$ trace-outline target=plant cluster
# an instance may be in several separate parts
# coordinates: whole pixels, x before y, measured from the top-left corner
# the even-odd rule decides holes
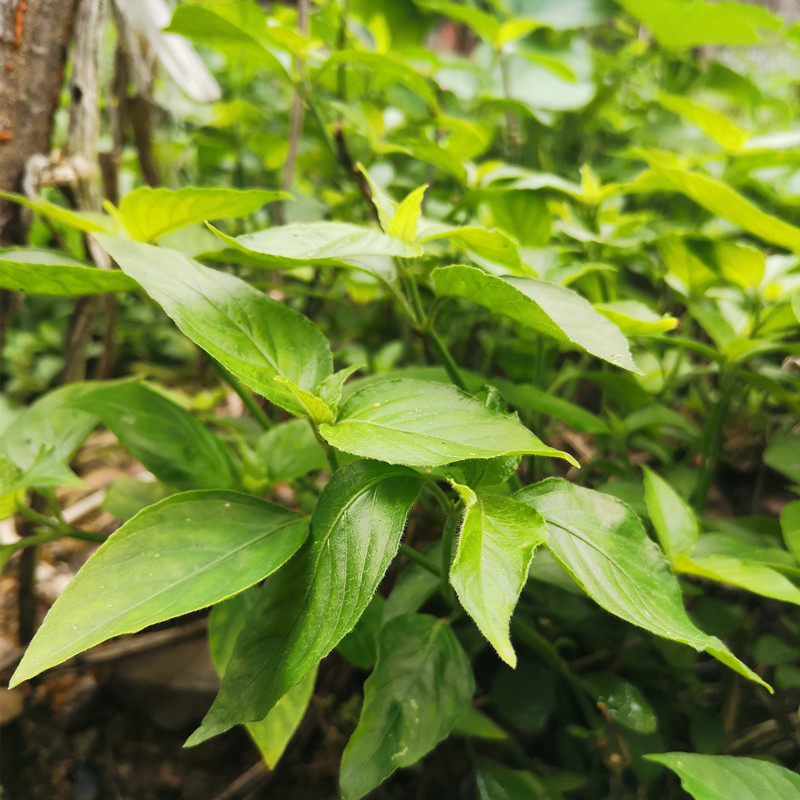
[[[800,436],[800,228],[797,81],[764,65],[762,44],[797,62],[799,31],[757,6],[689,0],[493,0],[480,4],[432,0],[330,0],[264,9],[249,0],[194,0],[177,6],[168,30],[208,49],[226,100],[190,110],[155,143],[173,182],[203,187],[133,189],[102,215],[71,210],[58,198],[4,194],[35,211],[34,247],[0,251],[0,286],[30,295],[25,319],[40,326],[73,298],[116,291],[123,298],[117,380],[73,383],[48,391],[22,410],[5,403],[0,446],[0,508],[30,521],[39,533],[0,548],[3,557],[61,536],[96,537],[63,521],[54,489],[82,484],[68,463],[92,429],[104,424],[157,480],[113,489],[109,505],[122,520],[56,601],[14,675],[14,685],[117,635],[210,607],[208,640],[222,688],[189,746],[243,723],[268,764],[274,767],[309,704],[319,663],[335,650],[366,678],[340,768],[341,795],[356,800],[388,780],[413,786],[413,767],[449,736],[463,743],[479,798],[677,797],[673,770],[693,798],[800,798],[797,710],[800,587]],[[184,339],[151,333],[158,306],[250,409],[246,421],[229,419],[152,379],[192,357]],[[33,331],[11,333],[5,391],[18,397],[52,386],[62,331],[50,321],[48,363],[30,353]],[[733,746],[729,699],[734,690],[751,718],[773,717],[780,733],[765,752]],[[120,267],[106,271],[86,262],[88,236]],[[154,362],[145,379],[129,377],[135,359]]]

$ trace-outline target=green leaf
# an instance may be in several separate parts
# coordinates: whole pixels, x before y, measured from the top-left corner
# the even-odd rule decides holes
[[[512,236],[520,245],[534,248],[546,246],[551,239],[552,231],[552,218],[545,199],[538,192],[522,189],[509,189],[485,190],[486,203],[491,212],[495,224]]]
[[[4,457],[0,457],[0,461],[5,465],[5,475],[0,476],[0,496],[31,487],[46,487],[59,486],[66,487],[87,488],[85,483],[67,466],[66,461],[62,455],[52,448],[42,445],[39,453],[27,469],[21,472],[13,464],[10,460]],[[13,472],[8,471],[8,464],[13,468]]]
[[[653,754],[644,757],[650,761],[664,765],[673,771],[680,777],[683,788],[696,800],[766,800],[800,800],[800,776],[778,765],[758,759],[741,757],[702,755],[690,753],[673,752]]]
[[[441,14],[453,20],[466,24],[480,36],[491,42],[496,38],[500,30],[500,20],[489,13],[474,7],[459,4],[450,0],[414,0],[414,4],[425,11]]]
[[[546,527],[541,515],[529,506],[506,497],[491,495],[476,495],[469,487],[453,484],[466,508],[459,535],[456,554],[450,569],[450,580],[462,605],[504,662],[513,668],[517,660],[509,635],[510,620],[522,589],[528,577],[528,571],[536,548],[546,540]]]
[[[513,497],[534,507],[546,520],[548,531],[547,546],[562,566],[593,600],[612,614],[664,638],[682,642],[699,651],[706,651],[730,668],[768,688],[764,681],[736,658],[718,638],[704,633],[694,625],[684,610],[680,587],[657,545],[648,538],[642,524],[630,508],[615,498],[557,479],[550,479],[518,491]]]
[[[391,463],[432,467],[472,458],[491,458],[502,455],[525,454],[560,457],[576,464],[570,455],[546,446],[513,416],[490,410],[478,400],[450,385],[429,381],[402,379],[380,381],[366,386],[353,394],[343,406],[334,425],[320,425],[319,432],[330,444],[346,452]]]
[[[141,187],[127,194],[120,203],[119,214],[127,232],[132,238],[144,242],[150,242],[185,227],[213,219],[242,217],[253,213],[268,203],[283,199],[292,199],[286,192],[274,191],[187,187],[176,190],[161,188]]]
[[[557,789],[547,786],[536,775],[528,771],[510,769],[490,761],[482,759],[477,763],[476,774],[476,779],[478,794],[478,800],[563,800],[563,796]]]
[[[315,669],[304,679],[294,686],[280,699],[263,720],[246,724],[246,728],[261,754],[264,761],[270,769],[274,769],[305,713],[314,688],[316,673]],[[238,636],[246,622],[246,613],[255,593],[248,590],[214,606],[209,617],[208,631],[209,647],[215,668],[219,676],[223,676]]]
[[[158,502],[176,493],[173,489],[158,481],[143,481],[123,474],[115,480],[109,488],[102,502],[102,508],[120,520],[128,520],[145,508]]]
[[[144,627],[209,606],[248,588],[281,566],[300,546],[307,536],[308,518],[248,495],[219,491],[195,491],[172,496],[140,512],[107,539],[73,579],[50,610],[11,680],[13,686],[113,636],[140,631]]]
[[[322,66],[320,73],[324,72],[340,65],[345,65],[353,69],[354,73],[359,70],[365,72],[371,81],[385,81],[391,84],[399,84],[413,92],[424,101],[431,110],[438,110],[438,103],[435,94],[428,81],[419,74],[404,58],[391,54],[348,49],[335,51]]]
[[[266,582],[239,638],[223,679],[221,691],[199,729],[188,739],[187,746],[196,744],[239,723],[262,719],[281,696],[302,679],[351,631],[368,605],[399,546],[407,514],[420,489],[422,478],[407,469],[360,461],[338,470],[323,490],[312,517],[310,540],[291,562]]]
[[[316,438],[308,421],[297,419],[274,426],[258,440],[257,451],[264,464],[270,484],[290,481],[314,471],[318,471],[328,466],[324,451]]]
[[[27,196],[0,190],[0,199],[5,199],[26,207],[55,221],[86,233],[90,233],[103,231],[114,232],[116,228],[114,220],[110,217],[86,213],[75,212],[40,198],[28,198]]]
[[[706,45],[738,45],[757,44],[761,39],[759,28],[778,30],[782,24],[779,19],[764,9],[733,2],[707,2],[703,0],[619,0],[619,4],[629,13],[648,26],[661,45],[667,49],[681,50]]]
[[[695,125],[721,146],[726,152],[737,153],[743,148],[748,138],[748,134],[733,123],[729,116],[681,96],[661,93],[657,98],[658,102],[665,108],[679,115]]]
[[[357,800],[380,784],[398,768],[412,765],[448,736],[455,722],[467,707],[474,690],[474,682],[469,660],[447,622],[428,615],[412,615],[397,616],[385,624],[379,633],[377,662],[373,672],[364,684],[364,704],[358,724],[345,749],[342,759],[340,782],[343,800]]]
[[[86,437],[97,425],[99,421],[95,415],[79,411],[70,405],[74,397],[84,390],[83,384],[72,384],[48,393],[18,415],[13,422],[0,436],[0,455],[4,455],[21,470],[28,470],[40,457],[43,449],[58,455],[66,465]]]
[[[74,397],[70,405],[97,416],[118,438],[122,446],[160,480],[179,489],[231,489],[237,484],[237,477],[231,457],[223,442],[190,413],[157,392],[140,383],[127,380],[120,382],[82,384],[84,391]]]
[[[682,193],[711,212],[728,220],[744,230],[762,239],[779,245],[795,252],[800,252],[800,229],[780,219],[765,212],[745,197],[726,184],[713,178],[687,170],[664,167],[654,164],[653,169],[665,182],[660,188]]]
[[[620,725],[643,734],[654,733],[658,727],[655,713],[650,704],[637,687],[625,680],[610,673],[597,673],[584,677],[583,682],[597,702],[602,702],[613,720]]]
[[[677,555],[690,553],[699,539],[699,530],[696,518],[691,508],[683,499],[664,479],[644,465],[643,469],[644,477],[645,500],[650,518],[662,548],[671,561]]]
[[[800,322],[800,292],[795,292],[791,298],[791,303],[793,312],[798,322]]]
[[[228,245],[238,251],[247,254],[254,265],[272,268],[293,269],[301,265],[350,267],[373,273],[377,271],[362,259],[377,257],[397,257],[412,258],[422,254],[421,246],[402,241],[380,231],[340,222],[293,223],[234,238],[226,235],[209,226],[214,233]]]
[[[734,556],[710,554],[712,555],[677,555],[672,562],[676,570],[685,574],[695,575],[742,588],[760,595],[800,605],[800,588],[775,569],[763,563],[741,559]]]
[[[473,267],[455,265],[436,268],[432,275],[437,294],[462,297],[487,307],[495,313],[501,313],[530,328],[564,343],[573,345],[615,365],[634,372],[639,372],[632,359],[627,341],[617,327],[600,314],[581,296],[566,288],[530,278],[509,276],[497,277]]]
[[[0,288],[36,295],[72,297],[122,291],[137,287],[135,281],[119,270],[105,270],[83,264],[60,253],[33,249],[9,249],[0,251]]]
[[[599,304],[593,306],[597,311],[613,323],[625,336],[646,336],[657,335],[672,330],[677,326],[678,320],[674,317],[667,315],[660,316],[643,303],[633,300],[621,300]]]
[[[313,393],[322,381],[332,373],[332,357],[325,337],[308,319],[230,275],[205,267],[181,254],[167,249],[106,236],[97,236],[100,243],[128,274],[138,282],[185,334],[249,387],[277,405],[301,417],[306,412],[290,390],[273,379],[277,376],[284,377],[300,388]]]
[[[473,252],[479,256],[517,271],[521,270],[521,261],[517,244],[506,234],[499,230],[491,230],[481,227],[468,226],[458,227],[452,227],[424,220],[422,229],[417,233],[417,243],[424,244],[442,239],[448,239],[452,245],[458,248]]]
[[[800,564],[800,501],[796,501],[786,505],[781,512],[780,517],[780,525],[785,545],[796,561]]]
[[[408,243],[412,243],[416,240],[418,222],[421,212],[421,205],[428,186],[424,185],[410,192],[397,207],[388,230],[389,235]]]
[[[382,623],[385,600],[380,594],[375,594],[353,630],[343,638],[337,647],[338,652],[353,664],[365,670],[369,670],[374,666],[377,655],[377,635]]]
[[[508,739],[508,733],[484,713],[473,707],[468,707],[456,720],[452,729],[452,734],[457,735],[494,741],[500,741]]]
[[[800,438],[788,436],[777,436],[772,438],[768,444],[763,457],[764,463],[773,469],[785,475],[795,484],[800,484]]]
[[[295,385],[293,382],[282,376],[276,376],[274,380],[289,389],[289,390],[303,409],[305,415],[316,424],[333,422],[334,416],[333,412],[326,402],[315,394],[304,390]]]

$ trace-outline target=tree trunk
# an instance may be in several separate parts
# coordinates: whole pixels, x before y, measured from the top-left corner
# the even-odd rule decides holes
[[[75,0],[0,0],[0,190],[20,191],[27,160],[35,154],[49,155],[53,118],[62,86],[67,47],[75,6]],[[19,243],[23,237],[15,207],[0,200],[0,242]]]

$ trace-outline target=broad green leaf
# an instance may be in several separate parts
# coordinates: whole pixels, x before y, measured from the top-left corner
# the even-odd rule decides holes
[[[127,232],[132,238],[144,242],[151,242],[180,229],[212,219],[231,218],[249,215],[268,203],[283,199],[291,199],[291,195],[281,191],[241,190],[222,188],[205,188],[187,187],[176,190],[161,188],[141,187],[127,194],[120,203],[119,214]]]
[[[177,252],[145,244],[98,235],[100,243],[128,274],[136,280],[185,334],[249,387],[276,404],[299,416],[306,412],[290,390],[273,379],[278,376],[286,378],[303,390],[313,392],[332,371],[332,357],[325,337],[308,319],[230,275],[203,266]]]
[[[674,317],[667,315],[660,316],[643,303],[633,300],[622,300],[593,305],[594,309],[612,322],[625,336],[646,336],[657,335],[672,330],[677,326],[678,320]]]
[[[773,469],[785,475],[793,482],[800,485],[800,438],[788,436],[777,436],[772,438],[768,444],[763,457],[764,463]]]
[[[650,761],[664,765],[673,771],[680,777],[683,788],[696,800],[770,800],[800,800],[800,775],[778,765],[760,759],[728,756],[717,756],[678,752],[652,754],[644,756]]]
[[[303,678],[351,631],[366,608],[398,548],[408,512],[419,491],[422,479],[410,470],[361,460],[339,470],[324,488],[312,516],[310,540],[291,562],[265,583],[241,633],[225,673],[220,692],[200,728],[188,740],[187,745],[197,744],[240,723],[262,719],[279,698]]]
[[[65,458],[55,449],[42,445],[40,450],[36,457],[29,467],[23,471],[18,470],[9,459],[0,456],[0,461],[5,467],[0,477],[0,495],[10,494],[31,487],[51,487],[58,486],[67,487],[86,488],[86,484],[67,466]],[[9,465],[13,468],[13,472],[8,469]]]
[[[136,287],[136,282],[119,270],[105,270],[83,264],[62,254],[51,251],[30,249],[10,249],[0,251],[0,288],[36,295],[71,297],[129,290]]]
[[[800,605],[800,588],[775,569],[763,563],[744,560],[733,556],[713,555],[677,555],[672,562],[676,570],[685,574],[695,575],[742,588],[760,595]]]
[[[147,626],[209,606],[246,589],[273,572],[292,556],[307,536],[308,518],[248,495],[221,491],[197,491],[178,494],[140,512],[107,539],[60,595],[25,654],[11,681],[13,686],[111,637],[141,630]]]
[[[796,501],[786,505],[781,512],[780,517],[780,523],[783,539],[786,546],[797,562],[800,563],[800,501]]]
[[[380,381],[360,389],[347,400],[333,425],[319,425],[320,434],[333,446],[346,452],[391,463],[432,467],[472,458],[491,458],[502,455],[525,454],[560,457],[576,464],[570,455],[546,446],[513,416],[490,410],[478,400],[450,385],[427,381],[401,379]]]
[[[263,461],[269,482],[273,484],[293,480],[314,471],[318,471],[326,467],[327,463],[324,451],[314,435],[313,430],[308,421],[296,419],[276,425],[260,438],[257,445],[257,452]]]
[[[476,779],[478,794],[478,800],[563,800],[564,796],[556,789],[547,785],[531,772],[527,771],[510,769],[494,762],[482,759],[477,763],[476,774]]]
[[[683,237],[675,233],[669,233],[659,239],[657,243],[659,254],[667,269],[666,282],[683,294],[696,296],[701,295],[717,282],[717,277],[712,269],[692,251]]]
[[[229,19],[211,9],[196,5],[180,5],[175,10],[169,26],[163,32],[182,35],[194,42],[246,55],[249,61],[253,61],[270,67],[272,71],[289,78],[289,73],[281,61],[271,50],[267,38],[268,27],[263,14],[258,24],[250,28],[241,26],[257,20],[237,20]]]
[[[714,253],[716,264],[722,276],[728,281],[744,289],[750,289],[759,286],[764,279],[766,267],[765,253],[754,247],[734,242],[722,240],[714,242]]]
[[[737,153],[744,147],[748,134],[733,123],[727,115],[712,109],[706,105],[694,102],[682,96],[666,94],[660,94],[657,99],[663,107],[681,116],[698,127],[721,146],[726,152]]]
[[[423,198],[428,186],[424,185],[414,190],[405,197],[403,201],[399,203],[393,217],[388,230],[389,235],[408,243],[413,243],[416,238],[418,221],[420,217]]]
[[[254,265],[272,268],[292,269],[302,265],[323,266],[342,266],[375,272],[359,260],[371,257],[416,257],[422,254],[421,246],[406,242],[376,230],[340,222],[317,222],[313,223],[300,223],[276,227],[234,238],[221,233],[212,227],[212,231],[229,246],[247,255]]]
[[[800,322],[800,292],[797,292],[792,295],[791,302],[793,312],[798,322]]]
[[[460,4],[451,0],[414,0],[414,4],[425,11],[441,14],[451,19],[462,23],[468,26],[480,36],[491,42],[495,40],[500,30],[501,25],[500,20],[487,12],[471,6]]]
[[[534,507],[546,520],[548,531],[547,546],[562,566],[593,600],[612,614],[664,638],[682,642],[699,651],[706,651],[730,668],[768,688],[764,681],[735,657],[717,637],[707,635],[694,625],[684,610],[680,587],[657,545],[648,538],[642,524],[630,508],[615,498],[557,479],[549,479],[515,493],[513,497]]]
[[[645,466],[643,468],[645,497],[648,513],[662,548],[671,561],[677,555],[690,553],[699,539],[699,530],[696,518],[691,508],[667,481]]]
[[[274,380],[289,389],[289,390],[303,409],[305,415],[316,424],[333,422],[334,415],[330,407],[319,397],[313,393],[304,390],[295,385],[293,382],[282,376],[276,376]]]
[[[83,391],[71,400],[71,405],[96,416],[118,437],[122,446],[160,480],[179,489],[231,489],[237,484],[237,478],[231,457],[222,441],[190,413],[157,392],[138,382],[123,381],[104,383],[95,382],[83,384]]]
[[[462,297],[485,306],[494,312],[503,314],[526,326],[566,344],[570,344],[629,371],[639,372],[631,356],[627,341],[616,326],[592,308],[584,298],[569,289],[530,278],[509,276],[497,277],[473,267],[455,265],[436,268],[432,275],[437,294]]]
[[[552,235],[552,217],[545,199],[538,192],[525,189],[503,189],[485,190],[483,194],[495,224],[512,236],[520,245],[533,248],[547,246]]]
[[[692,558],[700,556],[729,556],[743,561],[762,564],[773,567],[786,574],[800,577],[800,568],[791,554],[779,546],[774,537],[778,532],[781,523],[775,525],[772,532],[755,533],[760,520],[757,518],[741,518],[740,527],[734,523],[729,532],[725,532],[725,521],[719,519],[717,523],[723,523],[722,532],[707,532],[702,535],[691,553]]]
[[[103,231],[112,232],[116,231],[116,224],[112,218],[86,213],[75,212],[40,198],[30,198],[24,195],[0,190],[0,198],[8,200],[28,208],[55,221],[86,233],[90,233]]]
[[[508,733],[484,713],[473,707],[468,707],[456,720],[452,729],[452,734],[468,737],[496,741],[508,740]]]
[[[128,520],[143,509],[160,501],[177,492],[158,480],[148,481],[139,480],[127,475],[122,475],[113,482],[107,491],[102,503],[102,508],[120,520]]]
[[[423,244],[442,239],[448,239],[453,246],[473,252],[477,255],[498,264],[507,266],[514,271],[519,271],[521,267],[521,261],[517,244],[506,234],[499,230],[491,230],[481,227],[466,226],[462,227],[452,227],[424,220],[422,230],[418,231],[417,242]]]
[[[760,42],[759,29],[778,30],[781,26],[781,21],[764,9],[735,2],[708,2],[704,0],[619,0],[619,4],[629,13],[648,26],[661,45],[667,49],[681,50],[706,45],[750,45]]]
[[[305,713],[314,688],[316,673],[315,669],[304,679],[294,686],[280,699],[263,720],[246,724],[246,728],[269,768],[274,769]],[[208,631],[209,647],[216,671],[222,678],[234,648],[236,639],[246,623],[246,612],[256,592],[250,591],[241,593],[215,606],[209,617]]]
[[[454,484],[466,508],[458,539],[456,554],[450,569],[450,580],[462,605],[505,663],[514,668],[517,660],[509,635],[510,620],[522,589],[528,577],[528,571],[536,548],[546,540],[546,527],[541,515],[529,506],[506,497],[491,495],[476,495],[469,487]]]
[[[405,59],[390,53],[385,54],[351,49],[335,51],[322,66],[320,73],[344,64],[355,72],[362,71],[369,77],[370,81],[375,81],[401,85],[413,92],[432,110],[439,109],[436,96],[429,82],[418,73]]]
[[[95,415],[77,410],[69,404],[85,387],[81,384],[72,384],[48,393],[18,415],[12,424],[0,436],[0,456],[5,456],[21,470],[28,470],[40,457],[43,449],[58,455],[66,465],[86,437],[97,425],[99,421]]]
[[[657,727],[657,719],[653,708],[637,687],[625,680],[610,673],[596,673],[585,677],[582,681],[592,694],[596,701],[604,703],[609,714],[615,722],[637,732],[646,734],[655,732]]]
[[[474,681],[469,660],[447,622],[428,615],[411,614],[394,617],[381,628],[378,639],[378,654],[375,669],[364,684],[364,703],[358,724],[343,753],[340,780],[343,800],[358,800],[385,780],[398,768],[413,765],[448,735],[457,719],[466,709],[474,691]]]
[[[363,174],[370,188],[371,198],[373,204],[378,215],[380,227],[384,232],[388,234],[393,218],[397,209],[397,204],[372,177],[364,165],[359,163],[357,166],[358,170]]]
[[[688,170],[664,167],[654,164],[652,168],[665,181],[664,188],[682,193],[714,214],[724,218],[759,238],[779,245],[795,252],[800,252],[800,229],[780,219],[765,212],[745,197],[729,186],[719,180]]]

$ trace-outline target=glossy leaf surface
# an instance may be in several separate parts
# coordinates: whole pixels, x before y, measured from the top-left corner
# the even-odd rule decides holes
[[[706,651],[737,672],[765,686],[762,680],[731,653],[721,640],[703,633],[690,619],[684,609],[680,587],[657,545],[648,538],[640,521],[630,509],[616,498],[556,479],[549,479],[516,492],[513,498],[529,504],[541,513],[548,526],[547,546],[562,566],[593,600],[612,614],[662,637],[685,643],[699,651]]]
[[[105,270],[83,264],[64,255],[50,251],[29,249],[0,250],[0,288],[36,295],[72,297],[122,291],[137,287],[135,281],[119,270]]]
[[[696,800],[766,800],[800,800],[800,775],[770,762],[752,758],[704,755],[678,752],[652,754],[645,757],[649,760],[664,765],[673,771],[680,777],[683,788]]]
[[[645,498],[649,515],[663,550],[670,559],[677,555],[691,552],[699,537],[699,530],[697,521],[691,508],[665,480],[648,468],[643,467]]]
[[[358,724],[345,749],[342,759],[340,782],[343,800],[357,800],[377,786],[398,768],[414,764],[448,735],[457,719],[466,710],[474,690],[474,682],[469,661],[447,622],[428,615],[412,615],[396,616],[383,626],[378,636],[378,655],[375,669],[364,685],[364,704]]]
[[[546,540],[546,527],[541,515],[529,506],[509,498],[492,495],[477,495],[469,487],[455,485],[465,507],[455,558],[451,565],[450,580],[462,605],[497,652],[501,659],[512,667],[516,666],[516,656],[509,637],[509,624],[520,593],[528,577],[528,572],[536,547]]]
[[[408,512],[419,491],[422,479],[408,469],[361,461],[340,469],[325,487],[312,516],[310,540],[290,563],[265,583],[236,644],[217,699],[199,729],[189,738],[188,745],[196,744],[238,723],[262,719],[279,698],[303,678],[351,631],[366,608],[398,548]]]
[[[246,589],[276,570],[296,552],[308,534],[308,518],[248,495],[218,491],[196,491],[172,496],[140,512],[108,538],[68,585],[50,611],[11,680],[16,684],[114,636],[135,632],[150,625],[206,607]]]
[[[187,187],[175,190],[165,188],[139,187],[125,196],[120,203],[119,214],[127,232],[132,238],[144,242],[151,242],[182,228],[208,220],[240,217],[253,213],[266,204],[281,199],[291,199],[291,195],[284,192],[274,191]]]
[[[439,466],[468,458],[491,458],[502,455],[525,454],[561,457],[574,463],[570,456],[545,445],[513,416],[490,410],[478,400],[449,385],[435,382],[403,379],[379,381],[366,386],[351,396],[341,409],[335,424],[319,426],[320,433],[334,447],[363,457],[413,466]]]
[[[177,252],[149,245],[104,236],[97,239],[128,274],[136,280],[185,334],[249,387],[276,404],[299,416],[305,415],[304,409],[289,389],[275,381],[275,377],[285,377],[302,389],[312,392],[332,371],[332,357],[324,336],[308,319],[230,275],[203,266]]]
[[[507,276],[500,278],[473,267],[461,266],[436,268],[431,274],[438,294],[462,297],[485,306],[495,313],[503,314],[524,325],[564,343],[571,344],[615,365],[636,372],[637,368],[631,357],[627,341],[618,328],[594,309],[584,298],[569,289],[530,278]]]

